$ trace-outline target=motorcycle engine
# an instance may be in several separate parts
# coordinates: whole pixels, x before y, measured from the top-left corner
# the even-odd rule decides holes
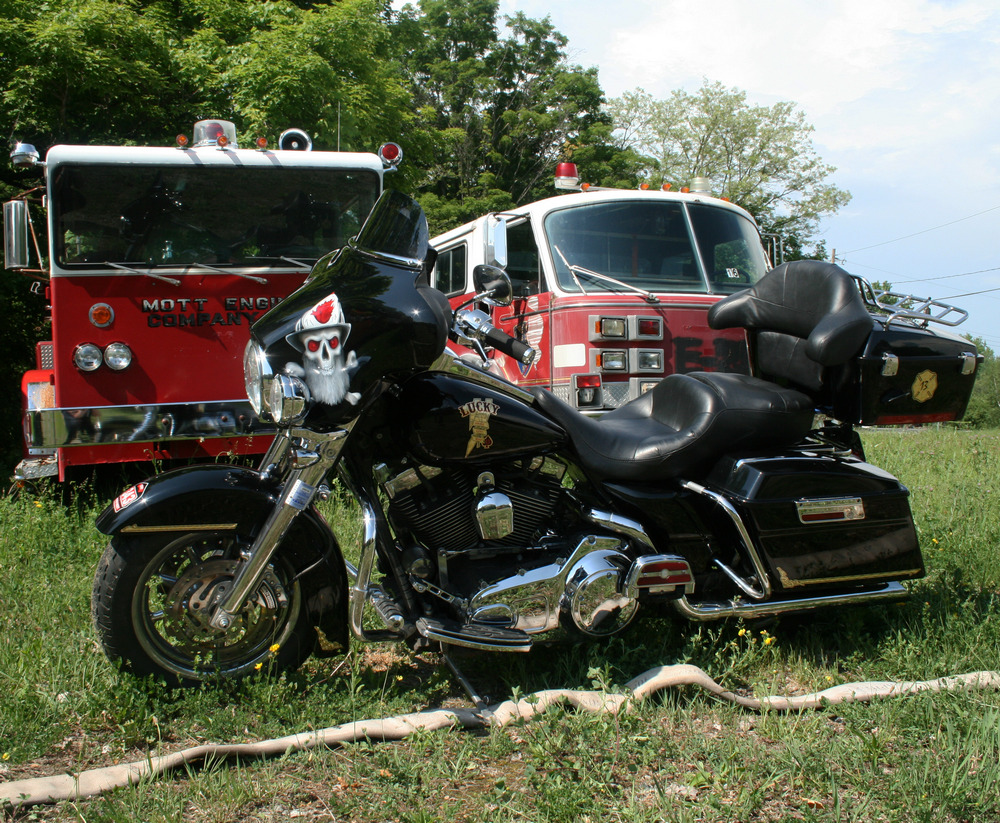
[[[485,470],[451,469],[423,466],[407,470],[385,483],[385,489],[390,499],[389,514],[394,525],[410,532],[425,547],[434,552],[470,553],[477,558],[523,550],[532,545],[552,522],[559,502],[564,465],[543,457],[528,461],[516,461]]]
[[[390,499],[389,516],[399,536],[408,532],[417,544],[404,538],[404,563],[411,576],[433,583],[438,595],[447,601],[464,623],[519,629],[532,634],[550,631],[562,624],[590,636],[605,636],[623,629],[635,613],[637,602],[625,589],[624,582],[630,563],[622,537],[579,532],[579,524],[560,516],[565,466],[550,458],[536,458],[477,469],[419,466],[400,473],[383,484]]]

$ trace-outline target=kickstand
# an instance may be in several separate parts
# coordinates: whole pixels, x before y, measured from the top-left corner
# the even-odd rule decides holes
[[[487,718],[492,715],[486,702],[477,692],[468,679],[459,668],[449,652],[449,645],[441,643],[443,659],[458,682],[468,695],[480,713]]]

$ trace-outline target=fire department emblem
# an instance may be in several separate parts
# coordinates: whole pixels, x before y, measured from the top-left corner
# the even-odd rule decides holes
[[[302,353],[302,364],[291,362],[286,364],[285,372],[304,379],[313,398],[319,402],[334,406],[345,400],[353,405],[361,398],[359,393],[349,391],[350,376],[348,370],[356,364],[355,351],[345,352],[344,344],[349,336],[351,325],[346,322],[340,301],[335,294],[330,294],[301,316],[294,332],[286,336],[288,343]]]
[[[911,388],[911,395],[916,402],[921,403],[927,402],[933,397],[938,387],[938,381],[937,374],[930,370],[925,370],[917,374]]]
[[[469,456],[475,448],[489,449],[493,444],[493,440],[489,435],[490,418],[499,413],[500,409],[498,404],[488,399],[482,398],[476,398],[460,406],[458,410],[462,417],[467,417],[469,421],[470,434],[465,457]]]
[[[138,500],[142,495],[149,483],[143,482],[129,488],[123,492],[114,500],[113,507],[116,512],[120,511]]]

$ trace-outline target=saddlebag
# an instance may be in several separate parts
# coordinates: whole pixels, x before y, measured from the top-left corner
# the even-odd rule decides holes
[[[892,476],[853,457],[801,453],[774,457],[726,457],[715,467],[706,485],[726,498],[740,516],[771,578],[775,592],[783,591],[791,595],[806,589],[844,589],[921,577],[925,573],[910,510],[907,490]]]
[[[911,324],[895,322],[884,328],[882,321],[877,322],[861,354],[841,370],[831,382],[830,403],[832,417],[858,425],[881,425],[920,424],[958,420],[963,417],[974,385],[977,364],[983,360],[973,343],[961,337]]]

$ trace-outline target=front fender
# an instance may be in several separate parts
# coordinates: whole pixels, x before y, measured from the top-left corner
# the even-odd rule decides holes
[[[152,477],[124,491],[98,517],[95,524],[99,531],[109,536],[151,533],[231,530],[249,539],[259,530],[277,502],[280,486],[263,479],[258,471],[215,463],[184,468]],[[348,647],[347,593],[348,585],[345,563],[337,540],[326,521],[313,505],[295,518],[277,550],[291,564],[306,595],[306,604],[315,627],[321,631],[325,642],[317,644],[315,653],[322,656],[335,653],[339,644],[344,652]]]

